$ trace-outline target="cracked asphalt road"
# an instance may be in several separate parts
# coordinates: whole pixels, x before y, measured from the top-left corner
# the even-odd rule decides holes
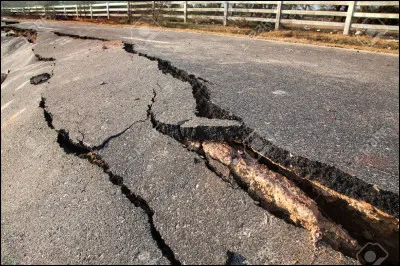
[[[2,263],[34,264],[168,264],[152,237],[146,214],[140,209],[133,206],[107,178],[106,174],[88,162],[64,153],[55,140],[57,134],[46,126],[41,110],[32,110],[28,123],[14,125],[18,131],[8,131],[2,139],[2,153],[8,155],[2,158],[2,214],[1,227]],[[37,144],[45,145],[38,155],[34,158],[30,154],[22,155],[30,146]],[[13,134],[12,139],[7,134]]]
[[[336,166],[381,188],[397,193],[399,189],[399,157],[398,153],[399,145],[399,107],[398,103],[399,71],[398,55],[375,54],[361,51],[276,42],[244,38],[215,35],[112,26],[108,27],[92,25],[46,22],[23,22],[19,27],[56,31],[78,35],[133,42],[137,51],[156,56],[170,61],[177,67],[211,82],[208,86],[212,94],[213,101],[223,108],[241,116],[248,125],[279,146],[299,155]]]
[[[124,184],[136,194],[140,195],[154,211],[154,225],[179,261],[184,264],[214,263],[221,264],[226,262],[228,251],[242,255],[251,263],[315,263],[352,264],[357,262],[328,247],[315,251],[309,232],[289,224],[260,208],[242,190],[234,189],[199,162],[198,154],[187,151],[179,142],[155,130],[148,116],[148,105],[152,105],[159,118],[186,124],[186,119],[197,118],[194,114],[196,104],[189,84],[162,73],[155,62],[139,56],[126,53],[119,44],[109,44],[105,50],[101,41],[75,39],[55,35],[44,29],[38,36],[36,45],[31,46],[22,38],[2,38],[2,47],[6,47],[4,68],[13,69],[2,86],[2,118],[2,132],[2,184],[23,184],[23,190],[10,186],[2,191],[3,200],[2,204],[2,250],[8,256],[1,259],[32,263],[49,263],[63,261],[82,263],[103,263],[164,264],[169,263],[151,235],[146,216],[140,208],[136,208],[107,180],[108,176],[88,162],[63,153],[55,141],[55,132],[47,127],[41,111],[37,106],[41,96],[45,98],[55,129],[67,129],[72,140],[80,141],[89,146],[98,146],[111,136],[124,132],[108,142],[99,152],[114,173],[124,177]],[[179,57],[171,47],[156,45],[137,46],[137,50],[159,54],[186,70],[208,80],[214,102],[232,112],[240,113],[247,123],[257,129],[259,125],[255,121],[269,121],[269,114],[285,119],[282,108],[294,103],[289,99],[280,101],[283,106],[269,105],[272,98],[276,102],[277,97],[296,93],[280,86],[281,92],[261,96],[260,91],[241,87],[243,80],[232,71],[232,64],[240,73],[247,73],[231,61],[217,71],[203,67],[207,59],[211,59],[212,54],[203,57],[203,62],[187,47]],[[96,27],[56,24],[46,26],[81,35],[93,34]],[[66,207],[40,205],[41,199],[34,200],[23,192],[32,186],[32,181],[38,188],[46,184],[42,191],[28,191],[46,198],[47,202],[73,205]],[[39,85],[23,84],[28,77],[45,71],[54,73],[48,83]],[[252,70],[252,83],[265,84],[265,62],[260,62]],[[394,175],[373,181],[387,190],[398,188],[398,177]],[[57,58],[54,62],[35,61],[31,55],[21,58],[12,51],[23,51],[28,55],[32,46],[40,56]],[[383,93],[399,98],[397,92],[386,88],[384,84],[399,84],[390,72],[381,86]],[[110,29],[105,27],[100,37],[117,39],[126,34],[126,29],[113,28],[113,35],[109,36]],[[37,138],[24,145],[15,145],[15,139],[26,139],[26,132],[36,131]],[[316,142],[306,149],[306,156],[323,158]],[[297,129],[297,137],[304,129],[281,124],[271,128],[285,132]],[[33,254],[32,243],[42,247],[51,246],[51,252]],[[351,53],[346,51],[324,48],[298,46],[301,51],[327,49],[334,53]],[[46,224],[56,228],[52,236],[39,238]],[[394,72],[398,71],[394,56],[374,55],[380,60],[394,62]],[[114,231],[106,231],[115,221],[115,217],[123,218],[122,227],[113,227]],[[328,76],[325,85],[335,82],[340,87],[349,85]],[[395,102],[391,102],[385,110],[396,117]],[[398,136],[390,130],[389,141],[398,146]],[[23,223],[13,223],[12,220],[21,220],[21,214],[34,217]],[[342,157],[336,158],[337,150],[328,157],[339,166]],[[163,33],[170,43],[179,41],[172,33]],[[63,249],[61,242],[76,242],[77,251],[70,245]],[[61,194],[67,195],[69,190],[74,200],[60,200]],[[295,143],[294,153],[308,145]],[[299,72],[298,68],[286,76],[288,82],[295,82],[289,76]],[[300,117],[305,121],[323,119],[319,117]],[[302,71],[300,80],[306,83],[307,74]],[[16,166],[25,167],[27,171],[15,172]],[[25,208],[30,200],[37,208]],[[25,207],[24,214],[20,213],[18,202]],[[11,123],[9,118],[24,109]],[[94,235],[82,244],[85,234]],[[48,219],[38,226],[37,218]],[[247,93],[246,101],[236,95]],[[278,87],[280,78],[275,77],[274,86]],[[43,157],[53,162],[43,165]],[[277,139],[274,132],[274,141],[285,143],[282,139]],[[75,205],[87,199],[89,203]],[[227,37],[207,36],[212,39]],[[253,110],[248,108],[258,101]],[[305,142],[311,139],[296,138]],[[306,109],[317,108],[311,104]],[[340,154],[347,160],[348,154]],[[15,64],[17,58],[23,62]],[[116,70],[115,65],[124,66]],[[9,244],[17,242],[23,246]],[[21,66],[33,71],[27,72]],[[229,77],[230,83],[222,77]],[[36,170],[41,165],[42,172]],[[322,98],[327,96],[318,92]]]
[[[2,65],[12,68],[14,74],[2,87],[2,100],[13,98],[12,102],[2,110],[2,125],[14,112],[21,113],[8,127],[2,127],[2,136],[1,145],[2,149],[1,210],[2,216],[1,225],[2,263],[33,264],[62,264],[67,263],[76,264],[168,264],[152,237],[146,214],[140,209],[133,206],[107,179],[107,175],[88,162],[64,153],[56,142],[57,134],[46,126],[46,122],[43,118],[43,112],[38,106],[41,95],[49,84],[33,85],[24,82],[32,75],[51,69],[51,63],[36,62],[29,57],[24,58],[33,64],[27,68],[19,70],[8,64],[8,58],[12,62],[15,55],[10,51],[17,48],[16,52],[23,56],[25,51],[32,53],[31,48],[24,38],[6,38],[2,37],[2,48],[10,47],[8,54],[11,58],[2,55]],[[17,82],[22,80],[23,87]],[[30,73],[25,69],[33,69]]]

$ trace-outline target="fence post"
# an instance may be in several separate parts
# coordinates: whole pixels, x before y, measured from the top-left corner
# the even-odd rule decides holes
[[[355,1],[350,1],[348,5],[348,8],[345,23],[343,34],[346,35],[348,35],[350,31],[351,23],[351,22],[353,15],[355,5]]]
[[[110,17],[109,6],[109,2],[106,2],[107,14],[107,19],[111,18]]]
[[[66,17],[66,7],[65,6],[63,7],[64,11],[64,17]]]
[[[128,18],[128,22],[130,25],[132,21],[131,6],[131,1],[127,1],[127,12]]]
[[[277,1],[276,13],[275,30],[279,30],[281,17],[282,1]]]
[[[226,1],[224,3],[224,16],[223,25],[226,26],[228,21],[228,13],[229,3],[230,2]]]
[[[78,10],[78,4],[76,4],[76,13],[77,19],[79,17]]]
[[[92,20],[93,18],[93,14],[92,5],[90,2],[90,16]]]
[[[187,21],[187,1],[184,1],[184,23],[188,22]]]

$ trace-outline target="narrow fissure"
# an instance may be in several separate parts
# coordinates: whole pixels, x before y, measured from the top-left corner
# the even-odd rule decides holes
[[[130,125],[122,131],[116,134],[111,136],[106,139],[100,144],[96,146],[95,146],[91,149],[94,151],[100,150],[106,148],[109,142],[113,139],[117,138],[123,134],[128,130],[134,125],[138,123],[142,123],[146,121],[144,120],[140,120],[136,121]]]
[[[41,100],[39,103],[39,107],[43,109],[44,115],[45,120],[49,128],[54,129],[53,122],[53,118],[51,113],[47,110],[46,105],[46,97],[45,99],[42,95]]]
[[[84,36],[72,34],[68,34],[55,31],[56,32],[52,32],[58,36],[64,36],[73,38],[78,39],[96,40],[105,41],[110,41],[108,40],[109,39],[96,37]]]
[[[55,61],[56,59],[52,57],[47,58],[45,57],[40,56],[42,55],[36,54],[35,53],[36,58],[40,61]]]
[[[101,157],[101,156],[95,153],[93,148],[88,147],[81,142],[75,143],[70,139],[68,131],[60,129],[56,130],[57,134],[57,142],[64,151],[65,153],[74,155],[82,159],[86,159],[91,163],[101,168],[109,177],[110,182],[120,187],[121,191],[130,202],[134,204],[134,206],[142,209],[146,213],[150,227],[151,234],[158,247],[161,251],[164,257],[167,258],[172,265],[181,265],[181,262],[176,258],[174,253],[162,237],[161,233],[159,232],[154,224],[154,212],[145,200],[141,196],[134,193],[123,183],[124,179],[120,176],[115,174],[110,170],[109,166]],[[38,106],[44,110],[44,117],[48,125],[51,129],[55,129],[52,123],[53,119],[51,113],[47,110],[45,101],[47,100],[43,96]],[[109,141],[113,137],[110,137],[102,145],[95,147],[98,148]],[[120,135],[124,133],[123,132],[118,134]],[[113,138],[117,137],[115,134]]]

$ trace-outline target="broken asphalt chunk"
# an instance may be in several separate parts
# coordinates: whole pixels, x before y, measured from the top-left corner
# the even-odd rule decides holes
[[[43,83],[50,79],[51,75],[47,73],[43,73],[38,75],[37,75],[30,78],[30,83],[36,85]]]

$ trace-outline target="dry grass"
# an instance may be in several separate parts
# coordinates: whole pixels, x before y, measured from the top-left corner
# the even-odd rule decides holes
[[[165,27],[174,29],[180,31],[196,32],[201,33],[214,33],[235,36],[248,36],[257,39],[271,40],[289,42],[308,44],[342,48],[364,50],[378,52],[398,54],[399,52],[399,43],[390,39],[369,37],[369,36],[342,35],[342,31],[336,31],[320,32],[309,30],[306,31],[301,29],[285,29],[277,31],[273,30],[267,30],[257,35],[253,35],[255,29],[251,28],[234,26],[212,25],[173,23],[168,23]]]
[[[277,31],[271,31],[267,30],[255,36],[253,34],[255,29],[241,23],[235,25],[225,26],[218,24],[188,23],[176,22],[161,22],[160,25],[156,25],[145,23],[137,23],[132,25],[126,24],[121,24],[127,19],[118,19],[114,20],[98,19],[94,20],[86,19],[77,19],[65,21],[47,20],[50,22],[60,22],[80,24],[94,24],[107,26],[118,25],[122,27],[142,27],[161,28],[164,30],[171,30],[187,32],[205,33],[234,36],[252,36],[252,38],[259,39],[279,41],[317,45],[370,51],[375,52],[399,54],[399,45],[398,41],[385,38],[377,38],[366,36],[343,35],[341,31],[331,31],[323,30],[318,32],[314,29],[309,30],[295,29],[285,29]]]
[[[391,40],[380,38],[382,39],[365,36],[347,36],[340,33],[336,34],[317,32],[311,32],[291,30],[284,30],[278,31],[267,32],[260,34],[260,39],[266,39],[301,43],[319,45],[334,47],[338,47],[371,51],[377,52],[392,53],[398,54],[399,50],[399,43]]]

